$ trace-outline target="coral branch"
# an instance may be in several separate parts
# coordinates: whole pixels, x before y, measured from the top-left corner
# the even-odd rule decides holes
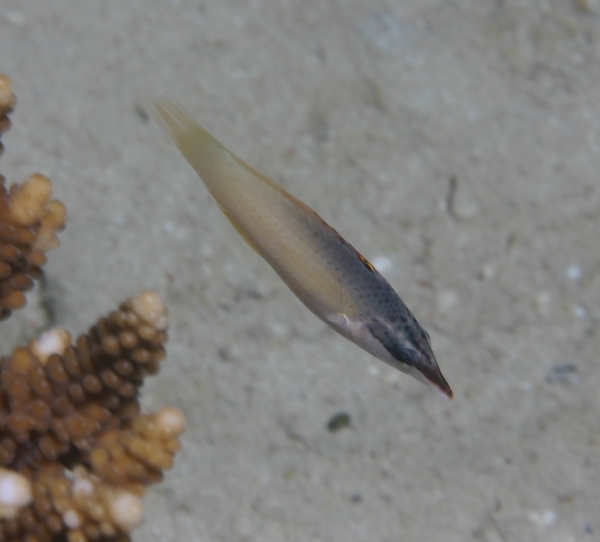
[[[16,98],[13,92],[10,79],[5,74],[0,74],[0,138],[2,133],[8,130],[11,125],[8,115],[12,112],[16,104]],[[4,148],[0,141],[0,156],[2,155]]]
[[[28,505],[32,502],[32,494],[31,483],[28,478],[21,474],[15,472],[8,469],[0,468],[0,518],[6,518],[13,519],[22,508]]]
[[[40,340],[15,350],[12,356],[0,359],[0,427],[3,437],[0,443],[0,465],[25,473],[37,468],[45,461],[54,461],[60,456],[69,452],[72,460],[79,460],[81,452],[89,451],[97,435],[105,429],[120,428],[123,424],[139,415],[139,406],[136,396],[144,377],[157,371],[159,362],[164,356],[166,308],[158,320],[162,327],[158,329],[149,324],[135,308],[143,298],[152,298],[156,305],[160,300],[156,293],[144,292],[135,298],[122,304],[118,310],[101,319],[72,345],[66,346],[69,334],[64,330],[57,330],[44,334]]]
[[[20,186],[14,184],[7,190],[4,177],[0,174],[0,320],[9,317],[11,312],[24,306],[26,302],[24,292],[33,287],[33,280],[40,278],[42,274],[41,267],[46,261],[45,253],[57,247],[59,242],[55,234],[64,227],[66,212],[64,205],[56,200],[51,201],[51,182],[46,176],[35,174]],[[16,102],[10,81],[6,76],[0,74],[0,134],[10,128],[10,121],[8,115],[13,109]],[[0,142],[0,154],[4,151]]]
[[[140,499],[147,485],[162,480],[162,471],[171,468],[174,454],[180,447],[178,437],[184,430],[184,417],[180,410],[169,406],[152,415],[140,415],[137,394],[145,376],[157,372],[159,363],[164,357],[164,344],[167,338],[167,312],[159,296],[152,292],[143,292],[120,306],[72,344],[68,332],[59,329],[47,332],[27,347],[21,347],[0,361],[0,465],[0,518],[0,540],[20,540],[31,534],[39,540],[55,540],[53,533],[67,533],[70,541],[94,540],[99,537],[109,538],[126,534],[141,521],[142,507]],[[31,481],[32,504],[22,498],[14,504],[9,500],[2,515],[2,471]]]
[[[156,373],[165,355],[164,345],[167,339],[168,313],[158,293],[146,291],[125,302],[72,343],[70,334],[64,329],[51,330],[0,360],[0,542],[48,542],[129,541],[129,532],[141,522],[143,515],[142,497],[147,486],[162,479],[162,471],[171,468],[185,422],[183,413],[172,406],[153,414],[142,416],[137,396],[145,376]],[[45,253],[59,245],[56,233],[64,227],[66,212],[62,203],[51,200],[51,181],[38,173],[21,185],[13,185],[7,190],[0,175],[0,320],[25,304],[25,293],[42,274],[41,267],[46,261]],[[0,135],[10,127],[9,115],[16,103],[9,79],[0,74]]]

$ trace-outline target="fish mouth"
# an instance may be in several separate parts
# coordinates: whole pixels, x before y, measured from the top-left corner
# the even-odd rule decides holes
[[[438,366],[433,367],[421,367],[416,369],[421,373],[428,383],[432,385],[439,392],[451,400],[453,397],[453,392]]]
[[[392,358],[400,365],[395,367],[416,378],[423,383],[432,387],[439,395],[452,399],[453,393],[448,383],[444,377],[430,348],[428,342],[425,346],[425,352],[418,348],[418,341],[413,339],[410,344],[404,344],[398,339],[393,331],[387,326],[379,324],[380,325],[370,325],[369,329],[371,333],[381,344]]]

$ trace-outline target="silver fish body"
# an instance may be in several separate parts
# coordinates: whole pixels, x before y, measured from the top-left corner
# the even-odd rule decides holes
[[[452,392],[441,372],[431,348],[429,337],[392,287],[372,265],[309,207],[286,191],[278,184],[230,152],[180,108],[171,102],[162,100],[155,105],[156,116],[173,138],[182,154],[199,175],[226,215],[241,235],[270,265],[305,306],[336,331],[379,359],[452,397]]]

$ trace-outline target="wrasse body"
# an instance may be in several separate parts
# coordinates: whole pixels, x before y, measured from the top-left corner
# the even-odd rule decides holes
[[[286,191],[281,186],[230,152],[176,104],[163,100],[155,104],[155,116],[171,136],[184,157],[194,169],[236,229],[257,252],[266,260],[304,305],[333,329],[382,361],[433,386],[447,396],[452,398],[452,391],[441,373],[431,348],[429,337],[394,290],[372,265],[309,207]]]

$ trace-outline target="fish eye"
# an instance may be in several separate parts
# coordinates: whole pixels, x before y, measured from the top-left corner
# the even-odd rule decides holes
[[[396,360],[408,366],[412,367],[420,365],[420,362],[418,354],[413,348],[400,346],[399,348],[395,350],[396,355],[394,356]]]
[[[380,326],[375,324],[368,327],[373,337],[377,339],[394,360],[408,366],[414,366],[419,364],[419,355],[412,347],[406,346],[385,326]]]

